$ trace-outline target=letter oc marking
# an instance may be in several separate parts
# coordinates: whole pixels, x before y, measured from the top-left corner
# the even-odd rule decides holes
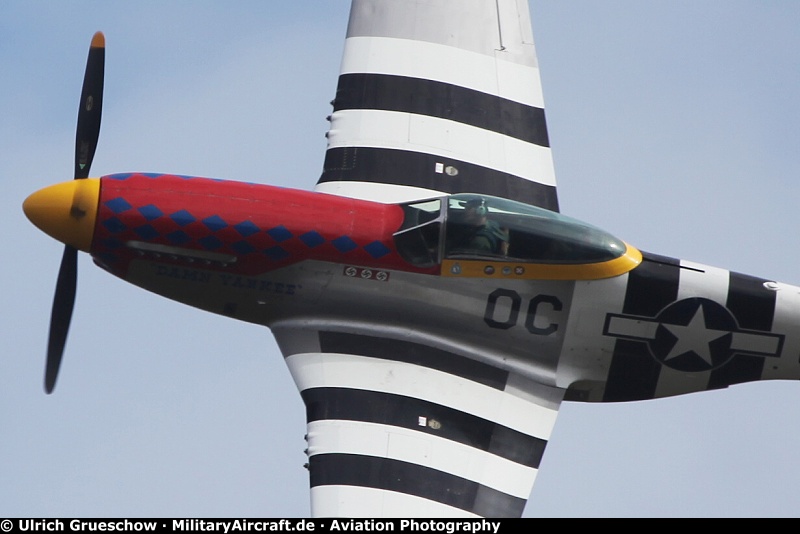
[[[515,291],[502,289],[497,289],[489,295],[485,311],[484,320],[490,327],[505,330],[509,329],[517,324],[521,303],[521,297]],[[495,317],[497,303],[500,298],[510,299],[511,308],[508,316],[505,321],[498,321]]]
[[[553,296],[545,295],[538,295],[532,299],[529,303],[525,326],[530,333],[538,335],[547,336],[556,332],[558,328],[558,324],[554,323],[550,323],[547,327],[543,328],[535,325],[536,316],[539,310],[539,306],[543,304],[549,304],[554,312],[559,312],[563,310],[563,305],[559,299]]]
[[[506,330],[510,329],[518,324],[522,298],[516,291],[504,289],[497,289],[488,296],[484,317],[486,324],[492,328]],[[546,317],[546,313],[539,308],[543,305],[549,305],[553,312],[561,312],[564,304],[557,297],[550,295],[537,295],[529,301],[524,326],[533,335],[548,336],[553,334],[558,330],[559,324],[551,322],[545,326],[536,326],[537,314]],[[496,318],[498,302],[510,305],[507,317]],[[507,304],[505,300],[500,299],[508,299]]]

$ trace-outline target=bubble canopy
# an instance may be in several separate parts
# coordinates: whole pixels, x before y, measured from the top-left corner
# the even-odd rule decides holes
[[[416,265],[435,265],[445,259],[488,259],[552,265],[576,265],[606,262],[622,257],[629,248],[624,242],[605,231],[581,221],[544,209],[511,200],[476,194],[458,194],[450,196],[401,204],[405,214],[403,226],[394,236],[399,250],[406,260]]]

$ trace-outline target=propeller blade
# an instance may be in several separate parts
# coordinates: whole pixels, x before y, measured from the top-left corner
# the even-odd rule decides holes
[[[102,32],[97,32],[93,36],[87,60],[78,115],[76,134],[74,179],[84,179],[88,177],[99,138],[101,119],[104,82],[105,48],[105,38]],[[51,316],[45,377],[45,390],[49,395],[54,389],[64,350],[75,303],[77,280],[77,249],[67,244],[64,251],[57,281]],[[83,215],[77,207],[80,203],[74,200],[72,214],[75,218]]]
[[[96,32],[93,37],[88,55],[77,122],[74,179],[80,179],[87,178],[94,156],[99,136],[101,120],[104,80],[105,48],[105,39],[102,32]]]
[[[77,279],[77,249],[68,245],[65,248],[57,281],[51,317],[45,378],[45,390],[49,395],[53,391],[61,362],[73,311],[76,293]]]

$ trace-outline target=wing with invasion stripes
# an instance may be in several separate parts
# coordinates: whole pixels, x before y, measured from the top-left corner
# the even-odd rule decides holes
[[[519,517],[530,494],[564,391],[542,386],[516,375],[438,348],[411,342],[350,333],[272,328],[307,407],[308,443],[312,515],[316,517]]]
[[[372,200],[394,202],[429,197],[441,193],[473,192],[512,199],[557,211],[558,205],[553,166],[546,125],[538,65],[533,41],[527,0],[355,0],[352,4],[343,61],[334,106],[323,173],[316,190]]]
[[[421,337],[373,325],[369,328],[323,319],[273,325],[273,330],[306,405],[312,512],[313,516],[376,517],[519,517],[529,496],[564,392],[492,365],[468,348],[438,347]],[[513,199],[557,211],[558,202],[527,0],[353,0],[340,76],[332,114],[324,169],[316,191],[382,202],[401,202],[463,191]]]

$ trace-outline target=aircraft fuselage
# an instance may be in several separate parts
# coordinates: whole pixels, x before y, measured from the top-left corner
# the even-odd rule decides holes
[[[619,272],[582,275],[581,266],[551,267],[546,280],[537,278],[537,266],[503,257],[461,257],[435,261],[432,265],[413,265],[397,249],[394,236],[404,225],[403,207],[271,186],[166,175],[126,174],[101,178],[90,252],[100,267],[151,292],[212,312],[270,327],[279,336],[281,329],[302,325],[324,330],[422,343],[515,372],[549,386],[568,389],[567,399],[586,401],[628,401],[675,395],[755,380],[800,378],[800,341],[791,326],[800,323],[800,288],[644,252]],[[574,272],[579,279],[561,279],[552,272]]]

